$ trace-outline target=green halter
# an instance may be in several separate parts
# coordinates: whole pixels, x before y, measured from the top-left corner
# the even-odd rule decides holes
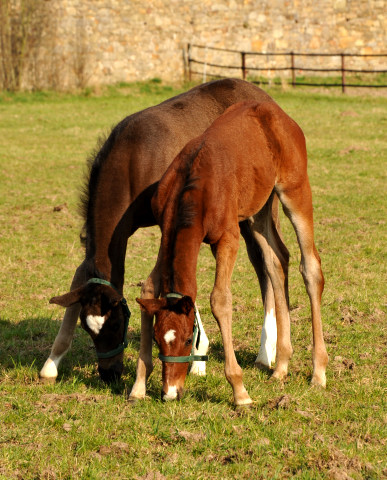
[[[124,328],[123,339],[121,343],[114,349],[107,352],[96,352],[99,359],[104,359],[113,357],[117,355],[123,351],[128,345],[127,335],[127,331],[131,314],[126,300],[123,296],[120,301],[124,318]],[[97,278],[92,278],[86,283],[91,284],[97,284],[106,285],[111,287],[115,290],[118,291],[116,287],[111,283],[105,280]]]
[[[208,361],[208,355],[195,355],[194,352],[195,344],[197,349],[200,341],[200,331],[198,321],[198,312],[195,305],[194,309],[195,313],[193,336],[193,340],[192,345],[191,354],[187,356],[166,356],[159,353],[158,358],[164,362],[177,363],[184,363],[194,361]],[[182,298],[183,295],[176,293],[170,293],[166,295],[165,294],[165,298]]]

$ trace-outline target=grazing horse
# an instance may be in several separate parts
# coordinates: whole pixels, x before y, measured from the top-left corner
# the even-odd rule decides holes
[[[196,271],[200,245],[203,241],[210,244],[216,263],[215,283],[210,298],[212,312],[220,328],[225,352],[225,375],[232,387],[235,405],[247,405],[252,402],[243,384],[242,371],[236,360],[232,340],[232,318],[231,277],[238,250],[240,229],[250,232],[256,249],[264,252],[264,262],[274,291],[277,328],[277,346],[276,365],[273,376],[282,380],[287,374],[288,365],[292,352],[288,298],[286,288],[286,273],[287,263],[282,254],[284,247],[273,223],[271,212],[274,194],[278,195],[283,207],[295,230],[301,252],[300,268],[311,303],[313,339],[313,384],[326,386],[325,372],[328,359],[323,337],[320,308],[324,282],[320,259],[314,244],[312,195],[307,173],[307,155],[304,136],[299,126],[275,103],[241,102],[231,107],[200,136],[189,143],[174,160],[160,181],[152,202],[153,211],[162,231],[160,250],[156,276],[160,284],[161,299],[136,299],[147,313],[156,315],[154,334],[163,361],[162,376],[162,395],[165,400],[181,397],[188,364],[180,361],[189,355],[193,339],[195,300],[197,292]]]
[[[122,295],[124,280],[124,264],[128,239],[138,228],[154,225],[155,221],[151,206],[151,199],[159,180],[170,163],[188,141],[204,132],[207,127],[230,106],[242,100],[274,102],[264,91],[248,82],[235,79],[224,79],[201,85],[155,106],[129,116],[117,125],[90,164],[90,172],[83,199],[83,210],[86,228],[86,246],[85,259],[75,272],[69,293],[53,298],[51,302],[66,307],[64,318],[50,353],[40,373],[41,379],[52,381],[57,377],[59,363],[70,347],[78,316],[81,320],[81,326],[92,336],[98,357],[98,369],[102,380],[109,381],[120,377],[123,366],[123,350],[126,344],[126,331],[129,313]],[[259,254],[255,265],[259,275],[265,310],[265,320],[263,340],[257,361],[269,366],[274,358],[276,335],[273,319],[274,299],[272,289]],[[137,377],[148,376],[152,370],[152,358],[148,347],[152,341],[152,317],[142,312],[140,356],[137,367]],[[160,293],[154,288],[152,274],[142,287],[142,297],[157,297]],[[144,397],[146,384],[142,381],[133,387],[133,398]],[[273,220],[278,223],[278,199],[273,209]],[[249,250],[251,241],[247,239],[247,246]]]

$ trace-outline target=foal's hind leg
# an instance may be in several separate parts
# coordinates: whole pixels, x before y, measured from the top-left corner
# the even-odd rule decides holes
[[[245,221],[240,224],[242,234],[245,240],[249,258],[256,272],[260,285],[264,310],[264,323],[262,328],[260,349],[255,362],[257,366],[262,366],[266,368],[271,368],[275,361],[276,355],[277,329],[276,323],[275,302],[274,292],[272,286],[267,270],[264,266],[264,253],[259,244],[254,237],[250,229],[249,222]],[[279,202],[276,194],[269,200],[273,202],[272,208],[273,228],[273,233],[277,242],[277,249],[281,257],[281,263],[284,267],[285,281],[285,293],[287,299],[288,297],[288,283],[287,279],[289,258],[289,253],[279,234],[280,228],[278,216],[278,210]]]
[[[288,371],[288,364],[292,354],[292,349],[290,337],[290,329],[289,306],[287,287],[288,259],[288,252],[281,240],[276,230],[270,214],[271,201],[269,201],[259,213],[249,219],[250,227],[255,240],[259,245],[262,250],[265,264],[273,290],[276,315],[277,331],[277,339],[276,366],[273,374],[273,378],[284,379]]]
[[[198,327],[200,332],[200,336],[198,348],[194,347],[194,355],[206,355],[208,350],[209,345],[209,341],[204,329],[198,310],[196,305],[196,314],[198,322]],[[193,361],[190,370],[190,374],[198,375],[199,376],[204,376],[206,373],[206,361]]]
[[[325,372],[328,361],[328,357],[323,337],[322,323],[321,318],[321,299],[324,286],[324,279],[321,267],[321,261],[315,246],[314,239],[313,216],[312,198],[310,186],[308,179],[306,179],[297,190],[288,190],[279,194],[281,202],[283,203],[285,213],[289,218],[296,232],[297,237],[301,252],[301,259],[300,270],[302,274],[311,305],[313,340],[313,371],[312,384],[320,385],[325,387],[326,383],[326,377]]]
[[[145,311],[141,311],[141,327],[140,350],[137,363],[136,378],[128,399],[132,401],[145,398],[146,390],[146,382],[153,370],[152,351],[153,315],[149,315]],[[141,291],[141,298],[157,298],[160,294],[160,252],[155,266],[151,273],[143,285]]]
[[[56,337],[49,356],[39,374],[42,381],[54,382],[58,374],[58,367],[60,362],[66,353],[70,348],[81,307],[82,306],[78,303],[66,308],[66,310],[59,331]],[[76,270],[70,289],[73,290],[83,285],[86,280],[86,273],[85,261]]]

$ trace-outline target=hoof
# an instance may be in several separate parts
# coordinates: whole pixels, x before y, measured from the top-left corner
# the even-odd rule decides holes
[[[249,414],[252,410],[254,405],[252,401],[250,403],[235,405],[235,412],[239,414],[240,415]]]
[[[129,402],[127,403],[133,404],[137,403],[145,399],[145,397],[141,397],[129,396],[127,400]]]
[[[57,377],[39,377],[39,383],[44,384],[50,385],[55,384]]]
[[[254,364],[255,368],[256,368],[263,372],[272,374],[274,370],[269,366],[258,361],[257,360]]]
[[[315,374],[312,378],[311,382],[311,386],[325,389],[326,387],[326,379],[325,374],[323,378],[320,376],[315,376]]]

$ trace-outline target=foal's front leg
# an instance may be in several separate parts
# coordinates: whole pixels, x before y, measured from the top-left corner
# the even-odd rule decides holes
[[[59,364],[64,356],[70,348],[81,307],[82,306],[78,303],[66,308],[66,310],[59,331],[56,337],[49,356],[39,374],[41,381],[48,382],[55,382],[58,375],[58,370]],[[83,285],[86,280],[85,269],[85,261],[76,269],[70,289],[73,290]]]
[[[251,404],[252,402],[243,384],[242,377],[242,370],[236,359],[232,341],[232,297],[230,287],[231,281],[231,277],[238,249],[239,237],[239,232],[231,233],[224,234],[219,241],[213,248],[213,252],[216,259],[216,271],[215,284],[211,296],[211,306],[213,314],[219,326],[221,333],[223,342],[225,357],[225,375],[233,390],[234,402],[236,406],[247,405]]]

